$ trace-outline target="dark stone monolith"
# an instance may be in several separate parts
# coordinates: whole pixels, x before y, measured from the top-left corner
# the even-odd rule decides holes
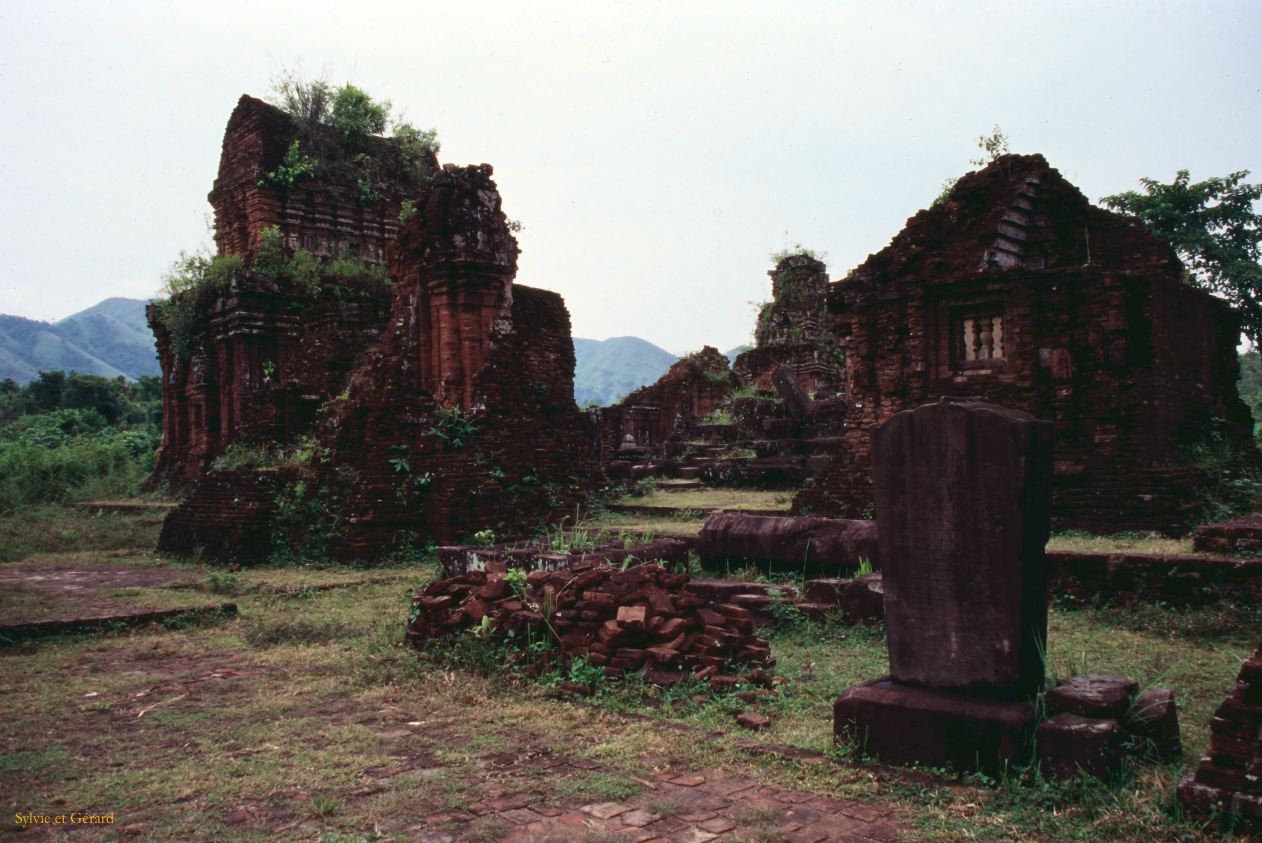
[[[1013,698],[1031,697],[1042,684],[1047,615],[1045,544],[1049,534],[1052,470],[1053,426],[1024,412],[978,402],[945,400],[897,414],[874,431],[872,463],[892,678],[897,682]]]
[[[872,466],[892,677],[848,688],[834,706],[834,735],[861,742],[867,751],[883,760],[997,770],[1025,755],[1036,719],[1032,699],[1042,683],[1047,617],[1045,543],[1049,533],[1053,426],[1022,412],[979,402],[945,399],[895,415],[872,433]]]

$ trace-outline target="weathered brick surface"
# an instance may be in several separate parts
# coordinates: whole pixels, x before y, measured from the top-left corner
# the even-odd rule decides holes
[[[340,392],[363,353],[379,339],[389,308],[388,292],[365,285],[344,284],[336,299],[320,298],[249,271],[228,291],[201,296],[197,303],[190,354],[181,354],[152,304],[147,314],[155,334],[163,374],[164,432],[155,478],[181,488],[193,485],[230,443],[246,440],[285,440],[310,430],[319,405]],[[278,226],[288,250],[304,248],[319,258],[350,256],[380,265],[399,228],[401,200],[418,192],[424,181],[415,169],[406,167],[397,144],[384,138],[360,137],[357,149],[339,152],[342,157],[358,155],[358,170],[329,165],[284,192],[266,184],[265,175],[278,167],[291,143],[302,135],[294,121],[279,108],[243,95],[226,125],[218,176],[209,197],[215,213],[215,237],[220,255],[240,255],[250,268],[265,228]],[[315,135],[301,137],[305,150],[336,143],[315,130]],[[366,177],[379,198],[366,204],[360,200],[357,183]]]
[[[419,537],[449,543],[486,527],[510,535],[571,514],[595,480],[594,437],[573,399],[574,358],[568,313],[558,294],[514,285],[517,251],[489,165],[438,170],[436,160],[406,163],[396,142],[379,138],[335,139],[302,132],[282,111],[243,96],[227,127],[218,180],[211,194],[220,254],[242,254],[247,270],[227,292],[207,291],[197,300],[191,354],[182,355],[154,310],[149,311],[163,365],[165,434],[155,479],[191,487],[230,443],[283,441],[314,431],[327,451],[311,480],[327,498],[322,518],[338,525],[331,550],[345,557],[371,559]],[[249,270],[264,227],[279,225],[287,249],[307,249],[319,257],[352,256],[377,264],[387,260],[395,293],[349,285],[333,298],[315,297]],[[241,518],[215,489],[245,477],[233,475],[200,484],[163,533],[168,550],[188,546]],[[315,175],[279,192],[264,179],[298,136],[307,152],[342,144]],[[264,556],[263,516],[250,515],[250,530],[227,529],[224,535],[253,543],[220,555]],[[405,226],[397,219],[403,199],[413,198],[416,212]],[[366,179],[380,198],[364,204],[360,187]],[[246,483],[282,492],[274,477]]]
[[[567,310],[558,294],[512,284],[518,247],[508,228],[489,164],[459,169],[449,165],[435,177],[391,251],[390,272],[398,285],[393,310],[379,351],[371,353],[351,380],[348,400],[333,408],[322,428],[323,440],[333,453],[328,482],[348,485],[343,511],[344,532],[333,548],[339,556],[363,558],[377,555],[412,532],[448,544],[488,527],[502,536],[518,534],[573,513],[597,477],[586,422],[573,400],[574,355]]]
[[[1254,514],[1227,522],[1200,526],[1194,530],[1194,548],[1199,551],[1228,554],[1237,554],[1242,553],[1255,555],[1262,550],[1262,514]]]
[[[1172,251],[1133,220],[1095,208],[1039,156],[1012,155],[958,181],[947,202],[914,215],[893,242],[829,289],[829,312],[846,357],[848,407],[844,445],[795,502],[795,507],[822,514],[859,515],[871,508],[872,496],[868,471],[869,431],[891,415],[945,395],[977,396],[1057,423],[1057,452],[1054,525],[1112,532],[1120,527],[1182,532],[1196,516],[1196,487],[1204,473],[1179,463],[1178,448],[1205,434],[1216,416],[1227,441],[1249,448],[1252,427],[1248,411],[1236,394],[1238,325],[1223,302],[1182,282],[1182,269]],[[966,360],[964,320],[985,317],[988,342],[1002,346],[1001,358]]]
[[[1233,830],[1238,833],[1262,833],[1262,698],[1262,643],[1253,656],[1242,665],[1235,688],[1215,713],[1210,724],[1211,736],[1209,754],[1203,758],[1196,772],[1179,783],[1179,800],[1192,816],[1206,818],[1220,817],[1230,812],[1237,815],[1239,823]]]
[[[724,355],[711,346],[704,346],[702,350],[679,360],[656,382],[633,392],[617,404],[597,411],[595,416],[600,432],[600,456],[603,463],[617,458],[619,449],[629,435],[639,447],[659,448],[675,433],[682,433],[713,412],[740,385]]]
[[[260,232],[271,225],[279,226],[290,249],[304,248],[319,256],[352,254],[372,262],[383,263],[388,247],[398,233],[401,201],[417,194],[427,172],[408,166],[397,143],[381,137],[362,136],[354,140],[355,148],[334,156],[326,151],[346,144],[336,130],[317,127],[304,133],[285,112],[256,98],[242,95],[226,127],[219,171],[209,198],[215,213],[215,240],[220,254],[253,255],[258,247]],[[324,166],[319,174],[283,191],[260,181],[280,165],[291,143],[298,139],[305,154],[319,157],[327,163],[338,157],[365,156],[357,169]],[[361,201],[359,181],[363,177],[380,198],[368,203]],[[423,169],[431,172],[437,169],[437,159],[431,156]]]
[[[157,546],[160,550],[181,555],[204,553],[206,558],[241,564],[255,564],[266,561],[273,548],[273,531],[277,492],[282,483],[294,479],[292,472],[255,471],[248,468],[213,472],[205,477],[182,504],[170,513],[164,521]]]
[[[801,254],[784,258],[768,273],[772,280],[772,299],[760,313],[755,333],[755,348],[740,355],[733,363],[733,369],[743,385],[766,391],[773,390],[771,375],[781,365],[789,367],[808,391],[834,394],[845,389],[844,358],[835,338],[829,330],[826,307],[829,284],[825,265],[817,259]]]
[[[689,576],[670,573],[657,564],[643,564],[620,571],[606,563],[586,561],[562,571],[536,570],[529,574],[522,593],[511,589],[502,564],[434,582],[416,596],[407,639],[421,648],[432,639],[484,623],[486,617],[499,636],[514,632],[518,641],[529,640],[528,632],[537,637],[558,636],[561,658],[584,657],[613,676],[644,669],[647,680],[660,684],[672,684],[687,676],[710,677],[716,689],[726,678],[717,671],[734,664],[765,666],[773,663],[766,640],[753,635],[754,622],[748,609],[702,597],[688,589]]]

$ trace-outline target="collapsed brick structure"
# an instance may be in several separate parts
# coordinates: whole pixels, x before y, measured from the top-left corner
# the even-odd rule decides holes
[[[287,150],[308,133],[329,134],[319,126],[304,131],[287,113],[258,99],[242,95],[225,130],[218,176],[209,197],[215,217],[215,238],[219,254],[242,256],[246,269],[229,289],[198,297],[184,337],[176,337],[157,304],[150,304],[148,314],[162,367],[164,432],[155,477],[181,489],[195,483],[227,446],[237,441],[285,441],[311,429],[318,405],[340,392],[360,356],[379,336],[389,309],[390,291],[380,284],[346,282],[319,295],[253,271],[264,230],[277,226],[289,252],[302,248],[321,260],[347,256],[371,265],[384,263],[386,247],[397,235],[402,200],[418,194],[426,173],[438,167],[433,155],[409,164],[396,142],[376,137],[362,136],[339,157],[356,159],[357,166],[324,166],[287,188],[266,178],[283,165]],[[360,185],[371,186],[366,198]]]
[[[755,332],[755,348],[740,354],[733,363],[733,368],[742,385],[761,391],[773,391],[772,373],[781,365],[790,367],[805,389],[813,393],[835,394],[845,388],[844,357],[828,324],[827,301],[829,286],[826,265],[806,253],[783,257],[768,274],[772,280],[772,300],[764,304],[759,314]]]
[[[432,638],[487,621],[499,636],[513,630],[519,637],[556,638],[562,660],[584,657],[592,664],[603,667],[608,677],[644,670],[648,681],[668,686],[690,675],[702,679],[711,678],[716,689],[724,678],[729,689],[737,679],[722,672],[737,665],[770,666],[773,662],[767,642],[753,634],[754,622],[748,609],[711,600],[701,591],[691,589],[688,574],[673,574],[656,564],[640,564],[621,571],[603,562],[585,561],[561,571],[531,570],[521,591],[514,591],[502,564],[492,570],[471,572],[432,583],[416,596],[414,615],[407,632],[408,640],[421,648]]]
[[[1134,220],[1096,208],[1040,156],[1007,155],[958,181],[945,201],[915,215],[893,241],[828,290],[829,319],[845,355],[848,405],[843,447],[794,502],[797,511],[856,516],[871,509],[868,431],[897,412],[944,395],[970,395],[1024,410],[1057,423],[1057,447],[1054,524],[1108,532],[1122,527],[1180,532],[1197,516],[1194,503],[1204,472],[1181,462],[1180,448],[1214,438],[1241,450],[1251,450],[1251,417],[1236,393],[1238,324],[1225,303],[1182,282],[1182,268],[1170,247]]]
[[[712,346],[706,346],[700,351],[681,358],[656,382],[633,392],[617,404],[597,411],[600,459],[604,462],[618,458],[619,449],[641,454],[650,449],[659,448],[674,435],[679,435],[714,412],[737,387],[738,383],[725,356]]]
[[[1242,664],[1235,688],[1215,713],[1210,725],[1211,733],[1209,755],[1203,758],[1196,772],[1181,781],[1178,792],[1179,800],[1190,814],[1199,818],[1215,818],[1233,826],[1228,830],[1245,834],[1262,833],[1262,642],[1253,656]]]
[[[447,543],[481,529],[517,532],[572,513],[594,481],[588,433],[573,398],[574,357],[567,311],[559,295],[513,284],[518,254],[489,165],[439,168],[433,154],[408,158],[394,141],[373,137],[322,137],[325,127],[301,127],[279,109],[243,96],[227,126],[218,180],[212,193],[220,253],[242,256],[244,269],[227,290],[200,290],[182,342],[156,306],[149,310],[163,365],[166,425],[156,478],[196,489],[170,518],[159,547],[186,553],[196,544],[238,561],[259,561],[271,550],[260,545],[281,508],[288,512],[288,545],[305,544],[302,533],[325,535],[330,550],[346,557],[372,558],[422,537]],[[248,529],[236,529],[231,502],[210,467],[232,442],[270,446],[302,434],[314,437],[310,464],[285,467],[283,479],[235,480],[253,490]],[[282,253],[266,260],[296,259],[300,250],[314,266],[336,266],[339,258],[356,258],[380,282],[386,260],[394,287],[338,276],[314,292],[291,277],[261,271],[269,230]],[[331,156],[291,185],[275,179],[301,141]],[[399,221],[406,200],[411,218]]]
[[[589,458],[587,425],[573,398],[574,357],[568,313],[558,294],[514,284],[518,247],[508,227],[490,165],[459,168],[448,164],[432,181],[390,252],[390,273],[398,281],[394,308],[380,348],[369,355],[351,380],[348,399],[332,407],[324,431],[334,475],[351,478],[343,507],[345,528],[334,549],[342,556],[366,556],[412,531],[448,543],[485,527],[512,535],[573,513],[596,479],[596,465]]]

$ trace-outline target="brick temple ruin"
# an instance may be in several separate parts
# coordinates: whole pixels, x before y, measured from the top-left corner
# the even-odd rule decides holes
[[[870,507],[869,430],[894,414],[945,395],[977,396],[1055,422],[1057,433],[1053,514],[1055,525],[1109,532],[1124,528],[1182,532],[1199,515],[1194,506],[1206,472],[1185,463],[1183,449],[1213,440],[1243,451],[1252,451],[1252,419],[1237,394],[1239,325],[1226,303],[1183,282],[1183,269],[1172,249],[1136,220],[1096,208],[1040,156],[1007,155],[959,180],[944,201],[915,215],[893,241],[828,290],[829,318],[846,356],[846,440],[834,459],[795,500],[796,509],[858,515]]]
[[[754,349],[739,356],[733,368],[742,386],[759,392],[730,402],[731,429],[689,429],[688,440],[708,439],[759,454],[754,462],[796,460],[796,477],[810,479],[794,500],[794,512],[870,518],[874,507],[869,469],[869,431],[896,413],[945,396],[970,396],[1028,412],[1056,423],[1058,440],[1053,503],[1053,526],[1107,532],[1130,528],[1182,534],[1201,517],[1200,491],[1226,467],[1256,460],[1249,410],[1236,394],[1238,322],[1224,301],[1187,284],[1175,252],[1136,220],[1094,207],[1041,156],[1006,155],[959,180],[943,200],[913,216],[892,242],[842,279],[828,283],[824,265],[806,253],[782,259],[771,272],[773,298],[760,313]],[[1196,451],[1216,457],[1223,465],[1194,465]],[[726,476],[764,478],[766,471],[727,470]],[[670,472],[670,455],[655,454]]]
[[[681,358],[655,383],[632,392],[616,405],[596,411],[594,420],[598,430],[598,448],[602,462],[640,457],[703,423],[737,387],[738,382],[730,370],[727,359],[715,348],[707,346],[700,351]]]
[[[156,475],[178,489],[195,484],[231,443],[239,441],[287,441],[311,429],[318,406],[341,391],[361,354],[379,338],[391,307],[387,289],[363,284],[336,297],[313,298],[294,285],[280,284],[258,272],[244,272],[224,294],[198,303],[190,341],[179,343],[153,303],[147,313],[156,338],[163,379],[163,437]],[[247,268],[254,265],[263,230],[277,226],[289,251],[303,248],[318,258],[355,257],[369,265],[384,265],[386,249],[398,234],[402,201],[420,192],[424,175],[406,165],[397,144],[370,135],[359,139],[379,199],[366,204],[358,200],[358,173],[321,171],[289,191],[265,181],[265,174],[276,171],[301,133],[295,121],[283,110],[244,94],[232,113],[225,132],[218,175],[210,194],[218,255],[241,255]],[[437,170],[437,159],[430,155],[425,170]]]
[[[218,179],[211,194],[219,255],[241,255],[245,268],[227,290],[199,294],[189,335],[180,343],[156,307],[149,309],[163,370],[165,425],[156,478],[192,491],[164,525],[160,548],[253,561],[268,557],[278,508],[302,514],[288,530],[324,532],[328,551],[349,558],[372,558],[411,540],[449,541],[482,529],[517,531],[561,517],[585,497],[594,476],[584,419],[573,399],[574,357],[565,302],[555,293],[514,284],[518,251],[488,165],[439,168],[436,157],[406,162],[396,141],[361,136],[351,162],[326,162],[292,186],[277,188],[270,179],[302,131],[284,111],[244,95],[227,125]],[[259,271],[264,232],[274,225],[289,257],[303,249],[323,266],[342,257],[387,270],[394,287],[348,282],[317,293]],[[214,460],[236,443],[273,447],[304,438],[315,458],[302,464],[216,470]],[[291,547],[307,541],[302,535],[287,537]]]
[[[755,347],[739,355],[733,363],[733,369],[743,386],[766,392],[775,390],[772,375],[779,366],[786,366],[794,373],[804,389],[821,396],[837,394],[845,389],[844,355],[829,325],[827,305],[829,286],[826,267],[823,262],[805,253],[783,257],[768,274],[772,280],[772,298],[760,310],[755,330]]]

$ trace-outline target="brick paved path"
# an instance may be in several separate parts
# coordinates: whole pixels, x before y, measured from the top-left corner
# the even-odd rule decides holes
[[[568,806],[539,793],[520,793],[467,806],[464,810],[437,812],[412,829],[424,843],[447,843],[471,838],[542,843],[549,841],[638,841],[642,843],[669,841],[789,841],[793,843],[822,843],[826,841],[894,841],[898,839],[893,819],[869,805],[761,784],[750,778],[732,778],[720,772],[694,773],[666,772],[658,775],[643,792],[630,799]]]

